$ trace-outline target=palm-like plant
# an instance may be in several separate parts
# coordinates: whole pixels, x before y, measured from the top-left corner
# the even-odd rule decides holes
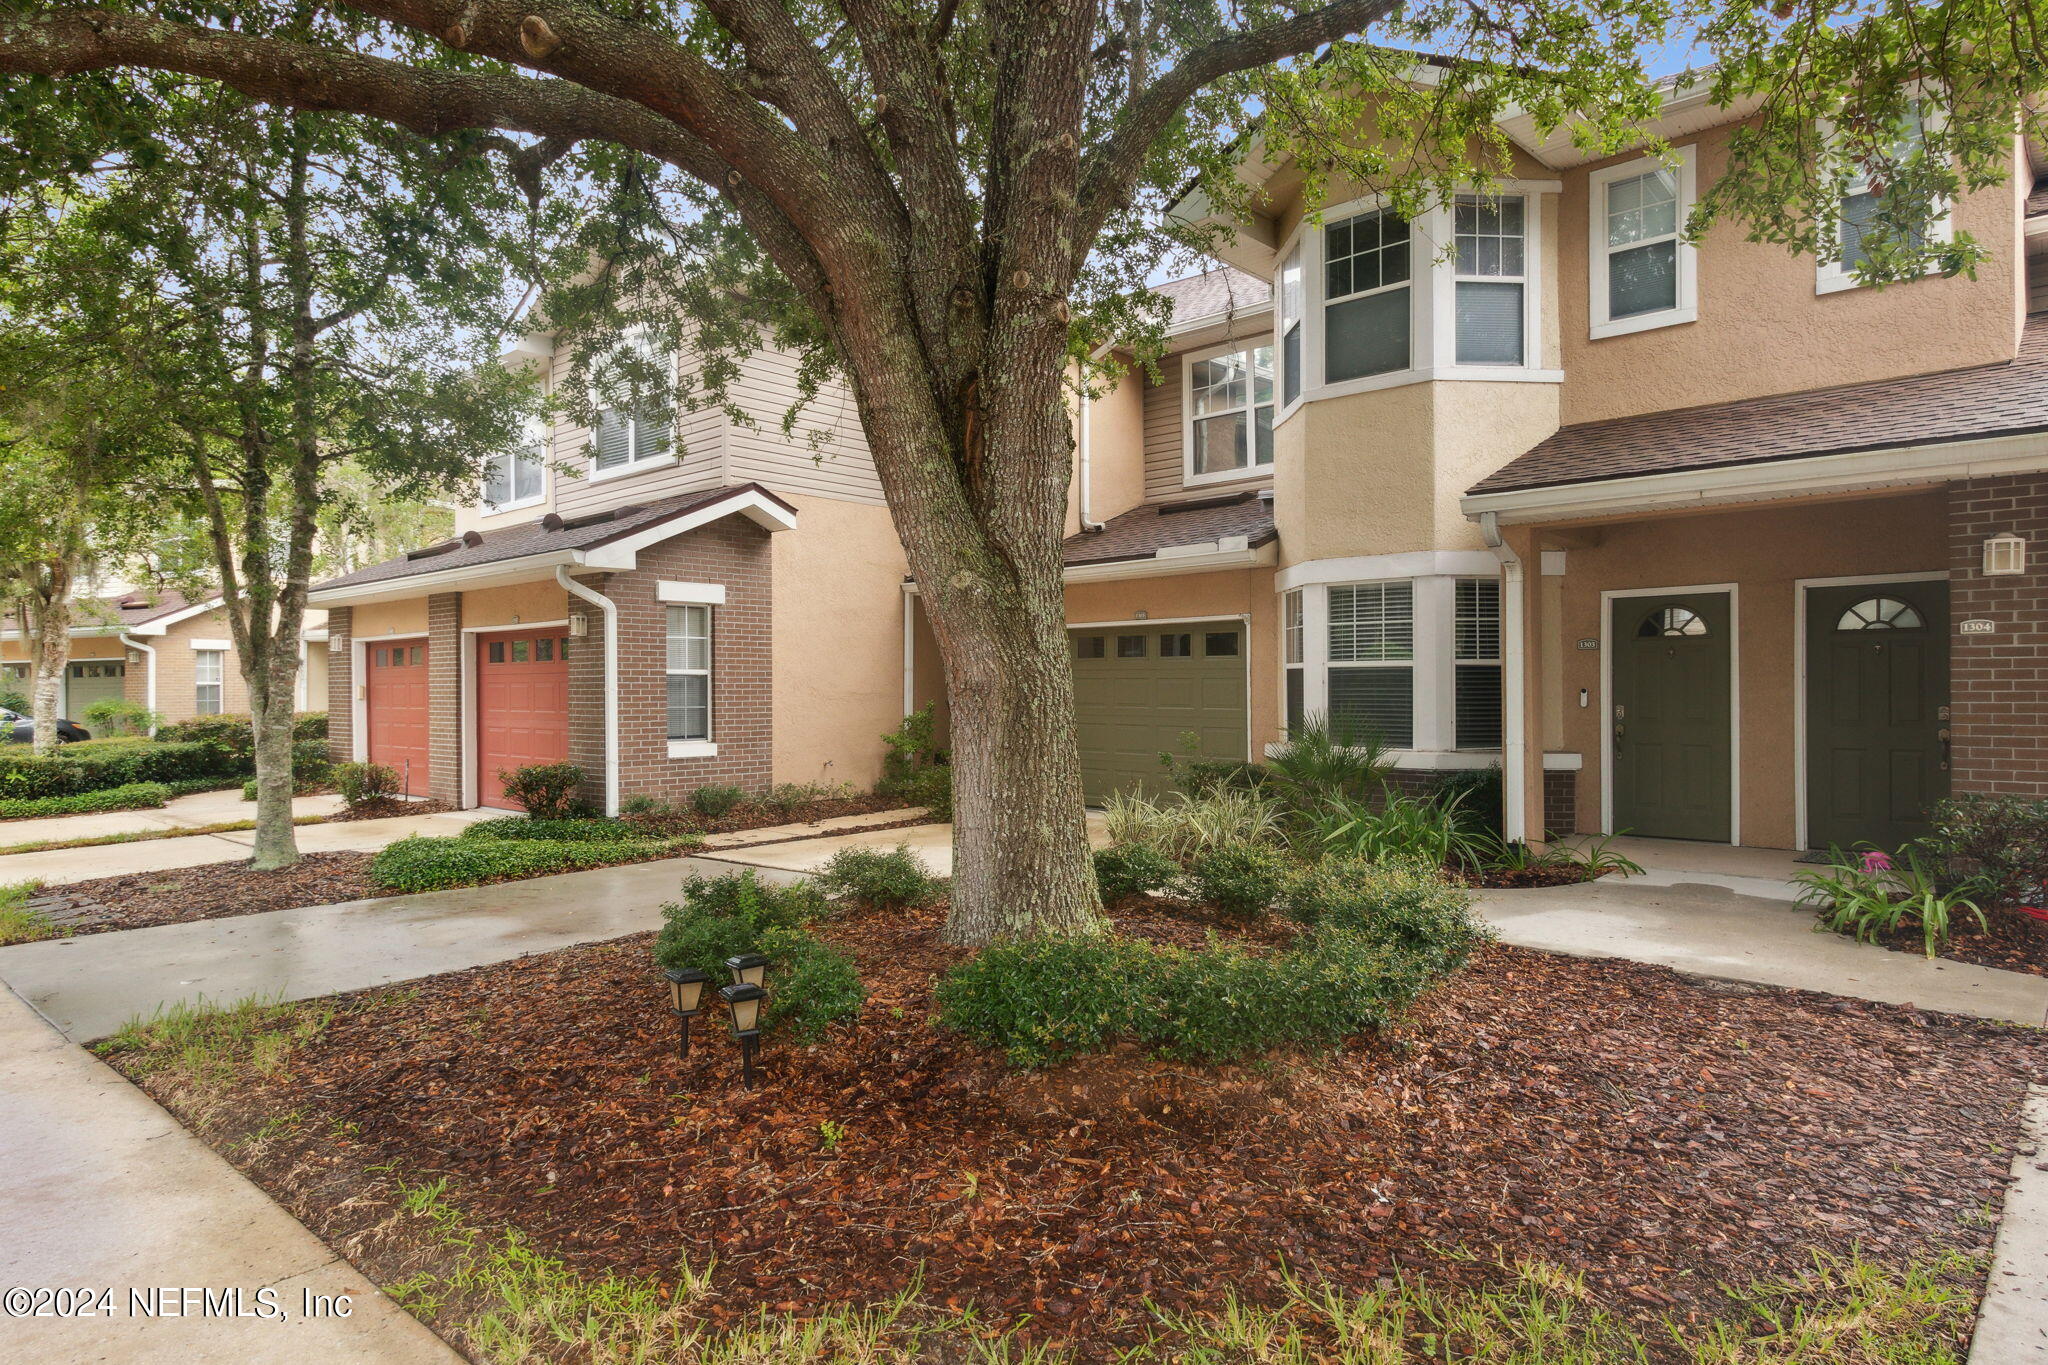
[[[1330,798],[1361,802],[1383,795],[1394,766],[1379,735],[1369,729],[1315,713],[1293,726],[1288,737],[1268,758],[1266,784],[1273,794],[1291,809],[1305,811]]]

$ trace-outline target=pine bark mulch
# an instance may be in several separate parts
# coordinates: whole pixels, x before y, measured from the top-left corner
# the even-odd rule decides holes
[[[1027,1075],[928,1023],[932,975],[956,960],[932,912],[847,917],[825,934],[856,957],[871,996],[860,1021],[811,1048],[768,1042],[763,1089],[738,1088],[736,1048],[715,1023],[700,1022],[692,1057],[680,1064],[644,935],[431,978],[401,1001],[341,1013],[274,1081],[250,1081],[204,1120],[215,1142],[314,1229],[383,1281],[418,1270],[421,1248],[392,1232],[392,1180],[448,1179],[447,1197],[478,1226],[510,1225],[580,1269],[664,1276],[717,1259],[709,1320],[882,1298],[920,1277],[929,1301],[1034,1318],[1033,1333],[1093,1349],[1136,1338],[1146,1307],[1217,1309],[1226,1290],[1270,1301],[1284,1269],[1361,1290],[1400,1267],[1459,1284],[1490,1280],[1499,1257],[1543,1259],[1583,1273],[1599,1300],[1640,1319],[1716,1313],[1726,1286],[1808,1270],[1813,1249],[1850,1250],[1892,1269],[1950,1250],[1988,1251],[2028,1081],[2048,1078],[2048,1041],[2035,1032],[1818,995],[1694,982],[1663,968],[1494,947],[1424,998],[1405,1025],[1329,1057],[1214,1069],[1175,1065],[1124,1052]],[[1137,904],[1119,911],[1123,931],[1194,943],[1213,927]],[[299,1125],[245,1146],[232,1140],[289,1111]]]
[[[2048,923],[2007,908],[1986,910],[1986,930],[1978,930],[1975,920],[1964,916],[1952,921],[1953,931],[1949,942],[1937,954],[1942,959],[2040,976],[2048,976]],[[1878,938],[1879,945],[1897,951],[1924,955],[1924,939],[1917,930],[1905,930]]]

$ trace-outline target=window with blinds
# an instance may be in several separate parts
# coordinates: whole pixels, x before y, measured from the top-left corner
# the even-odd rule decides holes
[[[1524,363],[1524,299],[1527,267],[1525,201],[1522,196],[1459,195],[1454,203],[1456,360],[1460,364],[1519,366]]]
[[[1461,579],[1455,583],[1454,610],[1454,735],[1457,748],[1499,748],[1502,741],[1502,638],[1500,582],[1492,579]]]
[[[1411,276],[1410,223],[1389,209],[1349,217],[1326,227],[1324,241],[1324,382],[1332,383],[1410,368]]]
[[[1303,591],[1296,589],[1283,594],[1283,652],[1285,695],[1285,722],[1287,733],[1291,735],[1300,726],[1305,714],[1305,624]]]
[[[1358,737],[1373,733],[1389,748],[1412,747],[1414,728],[1413,667],[1414,647],[1412,583],[1398,582],[1332,586],[1328,591],[1328,712],[1331,725],[1341,736]]]
[[[599,386],[593,393],[593,404],[599,409],[592,440],[594,473],[611,473],[670,455],[673,446],[675,358],[657,349],[650,337],[632,332],[603,366]]]
[[[667,738],[671,740],[710,740],[711,607],[702,605],[674,605],[667,608]]]

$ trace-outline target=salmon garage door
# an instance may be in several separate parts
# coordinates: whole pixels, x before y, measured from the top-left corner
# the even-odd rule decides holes
[[[568,753],[568,639],[558,627],[549,632],[517,631],[478,637],[477,644],[477,791],[480,804],[517,810],[518,806],[504,794],[503,776],[527,765],[565,761]]]
[[[427,644],[420,642],[374,643],[365,647],[367,663],[367,749],[369,762],[389,767],[399,775],[402,792],[420,797],[427,794],[429,773]]]

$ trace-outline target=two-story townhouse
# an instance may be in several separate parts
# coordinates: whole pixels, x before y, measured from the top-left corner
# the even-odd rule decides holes
[[[1270,214],[1239,224],[1227,269],[1166,287],[1178,306],[1158,385],[1138,374],[1091,410],[1086,482],[1101,528],[1072,526],[1068,573],[1083,749],[1092,794],[1158,774],[1158,753],[1192,730],[1210,757],[1258,755],[1295,718],[1316,712],[1373,726],[1411,783],[1457,768],[1502,765],[1512,834],[1607,830],[1788,848],[1899,840],[1917,830],[1927,802],[1951,790],[2048,791],[2048,604],[2040,539],[2048,513],[2048,316],[2028,310],[2048,302],[2048,194],[2032,191],[2040,150],[2015,148],[2014,183],[1965,196],[1931,231],[1970,231],[1992,257],[1969,276],[1861,288],[1851,270],[1748,241],[1740,224],[1720,223],[1693,245],[1679,231],[1699,191],[1722,171],[1743,110],[1715,110],[1696,91],[1672,90],[1654,130],[1676,147],[1676,165],[1630,155],[1589,162],[1567,139],[1510,122],[1517,160],[1506,179],[1407,222],[1356,185],[1306,205],[1295,167],[1246,158]],[[1852,245],[1869,198],[1853,192],[1842,205],[1842,238]]]
[[[317,585],[309,600],[328,610],[330,745],[337,756],[393,766],[411,793],[463,806],[508,806],[500,775],[533,763],[572,761],[584,770],[587,799],[611,812],[629,795],[678,798],[703,785],[736,785],[755,792],[778,782],[870,782],[878,775],[882,735],[903,715],[904,562],[848,392],[829,384],[786,436],[781,422],[799,394],[795,358],[765,350],[750,358],[731,395],[744,420],[721,408],[677,411],[668,400],[600,411],[594,430],[561,419],[491,465],[474,506],[460,509],[452,539]],[[579,381],[567,347],[536,334],[506,360],[538,366],[548,392]]]

